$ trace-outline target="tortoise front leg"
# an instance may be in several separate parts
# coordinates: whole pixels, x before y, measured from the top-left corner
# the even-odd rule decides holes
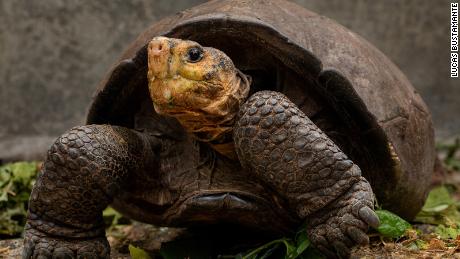
[[[140,133],[121,127],[105,125],[88,125],[74,128],[60,137],[52,146],[30,197],[28,218],[25,232],[23,258],[109,258],[110,250],[105,234],[102,212],[118,192],[129,179],[132,174],[139,170],[146,170],[154,164],[151,160],[155,158],[154,149],[156,145],[155,139],[149,139]]]
[[[257,176],[287,199],[291,207],[301,219],[306,219],[309,237],[314,245],[329,257],[335,257],[337,252],[342,256],[348,256],[350,247],[357,243],[366,244],[369,240],[365,233],[369,225],[376,227],[379,223],[378,219],[373,210],[373,194],[369,183],[362,177],[359,167],[355,164],[302,112],[282,94],[270,91],[256,92],[241,108],[234,131],[234,136],[237,153],[243,166],[251,168]]]

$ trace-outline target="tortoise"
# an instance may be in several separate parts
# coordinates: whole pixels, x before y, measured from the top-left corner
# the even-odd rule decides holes
[[[124,215],[143,222],[166,226],[201,226],[228,223],[278,234],[290,233],[304,222],[311,242],[328,257],[348,256],[350,246],[368,243],[367,227],[380,224],[374,212],[374,195],[379,205],[409,219],[413,218],[424,203],[435,159],[432,121],[426,105],[400,70],[383,54],[366,41],[335,22],[287,1],[252,1],[226,0],[208,2],[159,21],[143,32],[125,52],[99,85],[87,117],[87,125],[76,127],[59,137],[51,147],[31,195],[24,241],[24,258],[74,256],[105,258],[109,256],[109,246],[105,237],[101,211],[109,204]]]

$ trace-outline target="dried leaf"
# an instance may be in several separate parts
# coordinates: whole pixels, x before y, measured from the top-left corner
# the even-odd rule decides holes
[[[446,250],[447,248],[444,241],[441,240],[436,238],[432,238],[434,239],[431,239],[428,245],[428,249],[431,250]]]

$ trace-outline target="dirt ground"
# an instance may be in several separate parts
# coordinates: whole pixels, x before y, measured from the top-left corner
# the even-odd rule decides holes
[[[181,231],[176,229],[158,228],[142,224],[136,224],[132,226],[129,226],[122,230],[126,235],[125,238],[120,238],[120,233],[113,235],[109,235],[108,238],[112,246],[111,255],[112,258],[120,259],[131,258],[129,254],[128,247],[128,243],[136,243],[138,246],[150,251],[158,251],[162,242],[170,239],[176,236]],[[378,239],[373,239],[369,246],[355,248],[352,253],[351,258],[392,258],[396,259],[409,258],[460,258],[460,252],[456,247],[445,249],[446,248],[433,249],[414,251],[404,246],[404,244],[391,242],[385,243]],[[22,239],[12,239],[0,241],[0,258],[21,258],[22,246]]]

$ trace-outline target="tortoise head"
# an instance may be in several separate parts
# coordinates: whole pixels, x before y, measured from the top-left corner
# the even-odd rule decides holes
[[[231,131],[234,118],[241,102],[245,101],[248,95],[250,82],[234,65],[230,58],[220,50],[208,47],[204,47],[193,41],[162,37],[154,37],[148,45],[148,77],[150,96],[153,102],[154,108],[157,113],[174,117],[183,125],[185,129],[204,141],[212,141],[217,139],[227,132]]]

